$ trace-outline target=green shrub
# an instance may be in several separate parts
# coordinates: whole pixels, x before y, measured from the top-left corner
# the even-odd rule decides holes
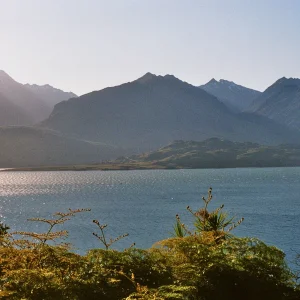
[[[127,234],[107,241],[104,232],[105,226],[94,220],[100,231],[96,236],[106,249],[92,249],[85,255],[79,255],[71,252],[65,244],[49,245],[50,242],[65,236],[68,232],[60,231],[53,232],[54,227],[65,222],[76,214],[85,210],[70,210],[65,213],[55,213],[52,219],[30,219],[34,221],[48,223],[49,229],[44,233],[19,232],[24,238],[17,239],[7,233],[8,227],[2,225],[3,231],[0,247],[0,298],[10,300],[24,299],[29,300],[51,299],[90,300],[96,299],[107,300],[133,299],[150,300],[230,300],[293,300],[300,299],[300,290],[296,283],[297,277],[286,265],[284,253],[275,247],[267,245],[257,239],[235,237],[230,233],[240,222],[235,222],[222,211],[223,206],[210,213],[207,208],[212,196],[210,188],[207,199],[203,198],[204,208],[194,212],[189,209],[195,219],[195,230],[191,231],[183,224],[178,215],[175,227],[175,237],[158,242],[150,249],[146,250],[132,248],[122,251],[111,250],[110,246]]]
[[[167,264],[171,266],[174,283],[185,286],[193,286],[197,288],[197,299],[203,299],[207,300],[214,299],[289,299],[288,296],[297,295],[300,297],[300,293],[295,291],[295,287],[294,274],[290,271],[285,262],[283,252],[274,247],[265,245],[264,243],[256,239],[240,238],[232,238],[221,243],[215,243],[213,236],[201,237],[190,237],[171,239],[163,241],[155,245],[167,258]]]

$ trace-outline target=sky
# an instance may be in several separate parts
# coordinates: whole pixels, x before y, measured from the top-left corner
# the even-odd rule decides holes
[[[149,72],[159,75],[171,74],[194,85],[204,84],[212,78],[229,80],[262,91],[281,77],[300,77],[300,0],[295,0],[0,0],[0,68],[21,83],[49,84],[67,91],[72,91],[80,95],[96,90],[134,80]]]

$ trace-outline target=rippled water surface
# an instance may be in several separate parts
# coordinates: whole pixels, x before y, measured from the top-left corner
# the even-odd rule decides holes
[[[92,233],[96,228],[92,222],[93,218],[108,224],[108,235],[116,236],[127,232],[130,236],[116,244],[117,248],[126,247],[135,242],[137,247],[146,248],[151,246],[155,241],[169,237],[177,212],[181,215],[184,222],[189,223],[190,218],[185,209],[188,204],[195,209],[201,205],[201,196],[206,194],[208,187],[212,185],[214,198],[212,208],[224,203],[225,209],[238,217],[245,217],[245,222],[234,231],[240,236],[254,236],[262,239],[266,242],[277,246],[286,252],[288,260],[292,260],[296,253],[300,253],[300,168],[271,168],[249,169],[175,170],[121,171],[49,172],[0,172],[0,213],[3,221],[10,226],[12,230],[26,230],[41,231],[45,229],[36,223],[25,221],[31,217],[47,217],[57,211],[65,211],[69,208],[90,208],[92,212],[86,212],[78,215],[67,223],[60,229],[66,229],[70,231],[69,239],[81,253],[88,249],[100,245]]]

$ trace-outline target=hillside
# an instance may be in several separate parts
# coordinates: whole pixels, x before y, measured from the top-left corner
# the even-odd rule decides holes
[[[257,114],[271,119],[277,122],[287,126],[293,129],[300,130],[300,79],[294,78],[287,78],[283,77],[277,81],[262,93],[249,108],[249,112],[253,112]]]
[[[19,125],[28,124],[32,123],[32,119],[28,113],[8,99],[0,92],[0,125],[4,126],[13,125]]]
[[[171,75],[159,76],[148,73],[139,79],[122,85],[97,91],[57,104],[49,118],[40,124],[40,126],[53,129],[68,135],[72,135],[81,139],[97,141],[129,149],[136,152],[152,150],[178,139],[187,140],[201,140],[212,137],[224,138],[237,141],[250,141],[268,144],[275,144],[294,141],[299,136],[280,125],[262,117],[257,122],[257,117],[250,114],[246,118],[242,115],[235,114],[216,98],[205,91],[180,80]]]
[[[78,96],[71,92],[65,92],[59,89],[53,87],[47,84],[41,86],[37,85],[23,84],[17,82],[6,73],[0,69],[0,126],[19,125],[32,125],[41,121],[42,121],[48,117],[56,104],[62,101]]]
[[[21,84],[12,79],[8,74],[0,70],[0,105],[5,108],[5,113],[4,110],[1,114],[0,122],[0,126],[7,125],[30,125],[39,122],[43,120],[49,116],[51,112],[51,107],[49,106],[41,99]]]
[[[62,90],[56,88],[48,84],[43,85],[29,84],[25,84],[24,86],[41,99],[48,105],[53,109],[54,106],[58,103],[69,99],[78,97],[77,95],[71,92],[66,92]]]
[[[243,111],[248,108],[255,98],[259,96],[261,92],[236,84],[233,82],[221,79],[220,81],[213,79],[204,85],[198,86],[203,89],[209,93],[215,96],[222,102],[234,111],[238,112]]]
[[[300,166],[300,146],[291,145],[267,146],[247,142],[241,143],[234,142],[213,138],[202,142],[188,141],[177,141],[156,151],[154,151],[141,155],[132,156],[128,158],[118,158],[115,163],[152,163],[153,166],[158,166],[170,168],[209,168],[244,167],[259,167]]]
[[[50,130],[41,129],[30,127],[0,127],[0,168],[24,167],[64,165],[87,163],[89,164],[98,163],[109,158],[117,157],[122,152],[112,147],[95,143],[68,138],[62,136],[58,133]]]

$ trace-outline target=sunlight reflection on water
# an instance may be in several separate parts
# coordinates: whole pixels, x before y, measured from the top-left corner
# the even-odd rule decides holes
[[[57,211],[65,211],[69,208],[91,208],[92,212],[80,214],[62,227],[70,231],[70,240],[79,252],[99,246],[92,235],[94,228],[91,220],[96,219],[109,224],[108,232],[114,236],[128,232],[129,237],[119,242],[116,246],[120,248],[126,247],[136,241],[137,247],[145,248],[149,247],[156,241],[170,236],[175,216],[179,212],[186,224],[190,223],[186,209],[187,204],[196,209],[201,205],[201,196],[206,194],[208,187],[212,185],[214,198],[212,202],[212,208],[225,204],[225,209],[238,217],[245,217],[244,223],[235,230],[236,234],[240,236],[255,236],[284,250],[288,255],[289,261],[295,256],[295,252],[300,253],[300,203],[299,199],[300,189],[300,168],[272,168],[252,169],[191,170],[112,171],[56,172],[0,172],[0,216],[14,230],[30,230],[41,231],[45,227],[25,220],[32,217],[47,217]]]

